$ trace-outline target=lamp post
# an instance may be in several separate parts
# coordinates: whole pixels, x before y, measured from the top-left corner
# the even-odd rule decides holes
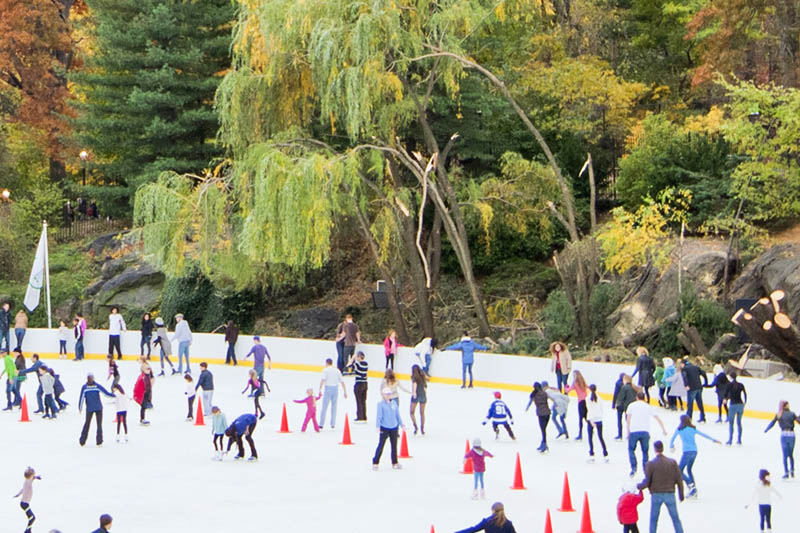
[[[79,154],[80,159],[82,160],[83,166],[83,186],[86,186],[86,180],[87,168],[86,168],[88,156],[89,155],[87,151],[86,150],[82,150]]]

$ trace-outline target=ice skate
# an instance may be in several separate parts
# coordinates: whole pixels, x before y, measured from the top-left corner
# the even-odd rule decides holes
[[[472,494],[471,499],[476,500],[478,499],[479,495],[477,488],[476,490],[473,490]]]
[[[402,469],[402,466],[398,463],[392,465],[392,468],[396,470]]]
[[[592,464],[596,463],[595,462],[595,458],[594,457],[590,457],[587,459],[587,463]]]
[[[258,460],[259,459],[255,456],[252,456],[247,459],[248,462],[254,462]]]
[[[486,499],[486,494],[484,489],[481,489],[480,492],[480,499]]]

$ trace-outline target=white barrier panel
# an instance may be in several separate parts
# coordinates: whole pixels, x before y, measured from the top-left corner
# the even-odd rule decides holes
[[[475,386],[508,390],[530,391],[533,381],[548,381],[555,384],[555,376],[550,371],[550,358],[540,357],[476,353],[473,368]],[[321,370],[327,357],[336,363],[337,353],[334,341],[262,336],[261,340],[270,353],[274,368],[312,371]],[[739,378],[746,388],[748,396],[746,415],[761,418],[771,418],[777,409],[779,400],[785,399],[796,407],[800,407],[800,384],[788,382],[747,378]],[[633,365],[573,361],[573,370],[581,370],[588,384],[596,384],[602,396],[608,400],[620,373],[632,373]],[[224,363],[227,345],[222,334],[194,333],[190,353],[192,362]],[[430,368],[433,382],[460,384],[462,369],[460,352],[446,352],[436,351]],[[58,331],[32,328],[27,330],[23,345],[25,354],[36,352],[44,358],[56,358],[58,353]],[[108,335],[106,330],[87,330],[84,342],[86,356],[90,358],[103,358],[108,351]],[[359,344],[356,350],[364,352],[373,376],[381,375],[385,366],[383,345]],[[411,347],[401,347],[394,365],[400,377],[407,377],[416,358]],[[140,332],[128,331],[121,334],[122,353],[128,356],[138,355],[140,351]],[[705,389],[703,396],[709,419],[716,416],[717,399],[713,389]],[[236,347],[237,359],[241,362],[252,345],[252,336],[240,335]],[[74,339],[68,341],[69,354],[74,354]],[[177,357],[177,346],[173,342],[173,355]],[[651,391],[653,397],[658,397],[655,386]]]

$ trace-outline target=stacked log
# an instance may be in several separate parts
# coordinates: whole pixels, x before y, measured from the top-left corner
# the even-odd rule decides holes
[[[761,298],[747,310],[739,309],[730,320],[747,333],[754,342],[760,344],[776,357],[790,366],[794,372],[800,374],[800,334],[796,326],[792,324],[790,317],[785,313],[787,300],[785,292],[781,290],[775,290],[767,297]]]

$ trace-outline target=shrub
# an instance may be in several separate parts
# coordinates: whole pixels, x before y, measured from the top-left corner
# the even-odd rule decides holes
[[[608,330],[608,318],[613,311],[617,308],[623,296],[622,289],[615,283],[601,283],[594,286],[589,303],[589,313],[592,341],[596,340],[605,336]]]
[[[548,296],[546,305],[542,313],[542,318],[544,323],[545,337],[548,343],[555,341],[566,341],[572,337],[576,327],[576,318],[574,310],[567,298],[566,294],[562,288],[551,292]]]

